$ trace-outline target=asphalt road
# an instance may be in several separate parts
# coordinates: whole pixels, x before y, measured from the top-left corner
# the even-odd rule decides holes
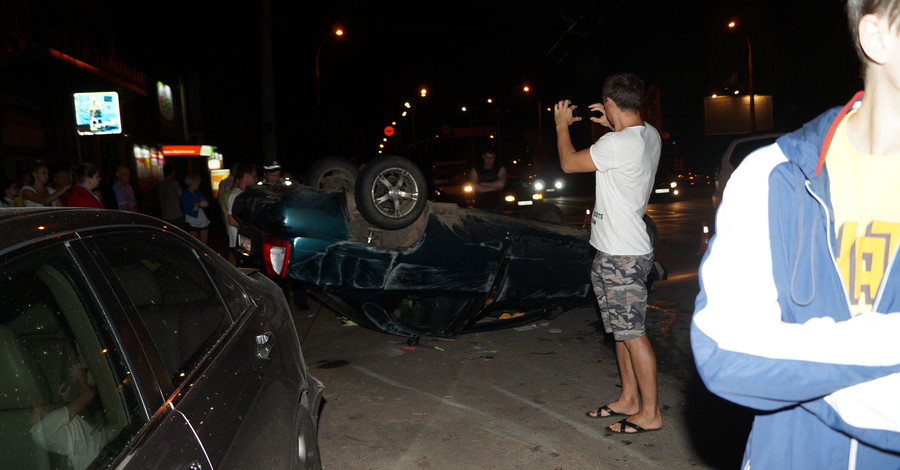
[[[689,322],[696,293],[700,223],[712,218],[712,205],[707,197],[672,203],[652,203],[648,211],[658,225],[660,236],[656,257],[669,268],[669,280],[657,283],[648,306],[648,330],[658,358],[660,395],[664,424],[662,431],[638,435],[618,435],[604,430],[613,419],[586,419],[584,412],[616,398],[619,385],[612,340],[599,332],[599,319],[594,308],[573,309],[550,321],[539,322],[524,328],[464,335],[449,341],[423,340],[411,347],[403,338],[344,324],[333,312],[312,302],[312,310],[295,313],[309,369],[327,386],[319,426],[319,443],[325,469],[697,469],[738,468],[749,427],[749,412],[711,395],[697,378],[688,343]],[[557,201],[571,218],[583,200]]]

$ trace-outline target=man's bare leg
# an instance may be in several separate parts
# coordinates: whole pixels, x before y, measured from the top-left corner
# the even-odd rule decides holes
[[[620,376],[621,384],[621,391],[619,397],[614,401],[608,404],[609,408],[619,413],[630,416],[639,412],[640,408],[640,393],[637,380],[636,380],[630,354],[626,346],[623,341],[616,341],[615,346],[616,358]]]
[[[622,384],[622,392],[618,403],[633,413],[627,420],[645,429],[657,429],[662,427],[662,419],[658,405],[657,370],[655,354],[647,336],[642,336],[637,338],[616,342],[617,361],[619,365]],[[620,424],[616,423],[608,427],[613,431],[620,431]],[[632,396],[639,397],[639,406],[629,405],[633,400]],[[611,409],[620,410],[611,405]],[[625,414],[629,411],[619,411]]]

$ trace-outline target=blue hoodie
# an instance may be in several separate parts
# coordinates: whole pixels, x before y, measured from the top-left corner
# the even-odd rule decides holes
[[[830,197],[828,171],[822,160],[838,121],[862,98],[860,93],[845,107],[829,110],[800,129],[749,155],[732,175],[716,217],[716,231],[700,269],[700,287],[691,328],[691,340],[697,369],[709,390],[733,402],[758,410],[745,451],[743,469],[900,469],[900,313],[900,294],[900,276],[896,274],[898,261],[893,254],[871,312],[851,318],[849,300],[835,261],[837,244]]]

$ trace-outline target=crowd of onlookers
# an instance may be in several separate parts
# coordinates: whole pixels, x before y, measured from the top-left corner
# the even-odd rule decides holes
[[[22,172],[18,180],[3,180],[3,196],[0,207],[82,207],[116,209],[135,212],[142,211],[131,183],[131,169],[122,163],[116,167],[110,184],[101,184],[104,179],[99,168],[93,163],[80,163],[71,167],[51,168],[46,162],[36,162],[30,170]],[[256,165],[248,163],[236,163],[232,166],[230,174],[218,187],[219,207],[211,208],[209,200],[201,189],[202,177],[191,172],[179,180],[176,175],[176,167],[171,163],[166,163],[163,168],[163,179],[155,186],[159,204],[159,213],[152,212],[163,220],[190,233],[206,245],[209,241],[210,210],[220,210],[229,240],[229,248],[234,247],[233,239],[236,235],[236,222],[231,215],[231,204],[236,196],[247,186],[258,184],[262,185],[283,184],[290,175],[282,174],[279,162],[269,159],[262,166],[262,179],[257,180]]]
[[[49,165],[43,162],[36,162],[29,171],[22,172],[18,180],[4,180],[3,187],[2,207],[79,207],[115,209],[138,212],[140,207],[133,187],[130,182],[132,170],[126,165],[118,165],[115,169],[112,184],[100,185],[103,178],[100,170],[94,163],[80,163],[71,167],[59,168],[52,171]],[[200,191],[201,177],[192,173],[185,176],[183,180],[184,186],[175,179],[175,167],[171,164],[166,164],[163,170],[165,177],[158,185],[159,200],[162,218],[171,224],[188,231],[204,243],[208,243],[208,231],[210,220],[205,212],[209,204],[205,195]]]
[[[130,184],[130,168],[125,165],[118,165],[114,174],[114,182],[109,186],[101,187],[100,183],[102,179],[99,169],[92,163],[81,163],[69,168],[59,168],[51,172],[49,165],[43,162],[36,162],[30,171],[23,172],[17,180],[5,180],[3,184],[4,193],[2,205],[8,207],[78,207],[115,208],[123,210],[137,211],[138,207],[134,190]]]

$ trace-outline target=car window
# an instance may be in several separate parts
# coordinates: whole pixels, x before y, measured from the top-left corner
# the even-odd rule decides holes
[[[748,141],[735,145],[735,146],[729,158],[729,163],[735,168],[751,153],[757,149],[770,144],[776,140],[776,137],[774,137]]]
[[[208,270],[220,292],[233,318],[239,318],[252,304],[249,296],[243,290],[238,283],[225,269],[229,269],[235,271],[228,266],[222,266],[222,263],[215,262],[206,255],[203,259]]]
[[[140,317],[173,381],[177,385],[214,345],[231,324],[231,318],[215,286],[198,258],[198,253],[186,242],[172,235],[161,232],[136,233],[95,236],[96,243]]]
[[[0,260],[0,374],[0,443],[3,468],[84,468],[100,454],[114,453],[146,423],[125,360],[99,306],[72,256],[63,244],[30,250],[27,254]]]

